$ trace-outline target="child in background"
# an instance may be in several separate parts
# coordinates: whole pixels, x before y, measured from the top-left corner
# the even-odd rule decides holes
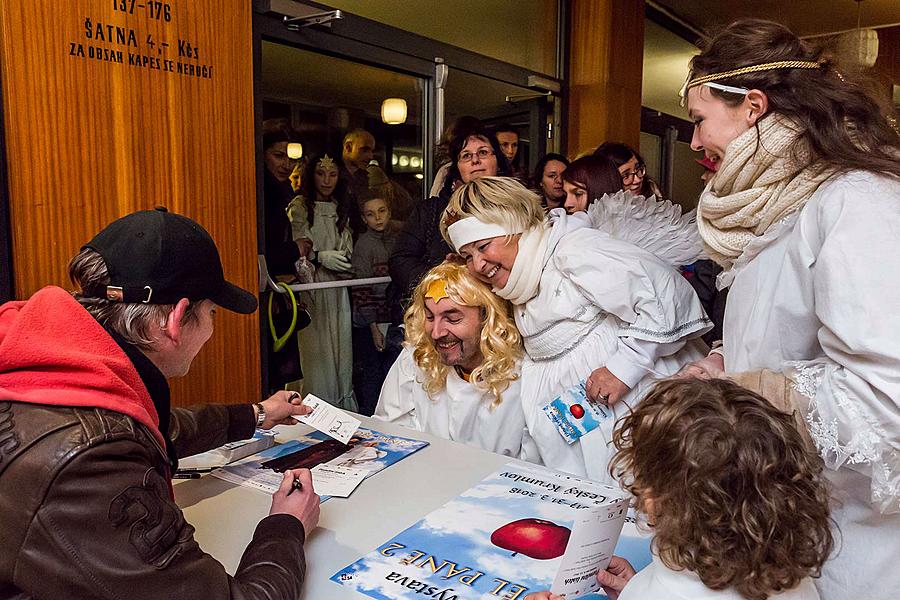
[[[368,286],[359,286],[352,288],[353,347],[354,351],[354,386],[361,414],[372,415],[376,406],[382,385],[391,365],[390,356],[385,354],[385,332],[390,321],[389,308],[386,297],[387,283]],[[370,195],[359,199],[360,212],[367,228],[357,241],[352,256],[352,264],[356,278],[380,277],[388,275],[387,263],[399,231],[399,225],[391,219],[391,211],[385,199]]]
[[[817,577],[833,546],[822,461],[799,433],[792,416],[776,409],[760,396],[724,379],[665,380],[657,385],[614,432],[617,451],[609,470],[633,496],[655,534],[653,542],[654,562],[638,573],[623,559],[615,556],[608,569],[598,573],[598,580],[612,600],[766,600],[818,600],[818,594],[810,578]],[[527,600],[556,599],[555,595],[544,592],[527,596]]]

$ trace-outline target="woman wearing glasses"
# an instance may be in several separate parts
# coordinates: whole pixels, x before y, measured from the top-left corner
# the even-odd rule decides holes
[[[788,400],[815,443],[825,463],[833,494],[832,516],[840,532],[840,551],[826,564],[816,584],[823,600],[858,598],[884,600],[900,598],[900,572],[895,565],[900,552],[900,256],[900,136],[864,83],[834,65],[826,52],[775,23],[756,19],[736,22],[712,39],[704,51],[692,59],[684,93],[694,128],[692,148],[718,161],[718,169],[702,194],[698,206],[698,226],[711,256],[725,268],[718,282],[731,288],[725,313],[723,348],[686,371],[702,377],[739,372],[770,400]]]
[[[394,307],[393,321],[402,323],[402,311],[415,286],[429,269],[441,263],[452,250],[442,238],[438,228],[440,216],[446,206],[453,191],[459,186],[484,176],[510,176],[510,167],[495,136],[487,130],[481,122],[473,117],[458,119],[459,125],[452,134],[448,146],[448,153],[451,160],[444,183],[439,194],[415,205],[396,242],[389,263],[389,270],[393,283],[392,294]]]
[[[626,144],[617,142],[605,142],[594,151],[594,156],[601,156],[613,162],[620,174],[625,191],[646,197],[655,196],[659,199],[663,197],[659,187],[646,173],[646,164],[638,152]]]

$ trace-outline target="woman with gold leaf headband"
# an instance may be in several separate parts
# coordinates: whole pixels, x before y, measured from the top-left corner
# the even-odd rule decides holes
[[[840,551],[826,564],[817,586],[823,600],[861,598],[886,600],[900,597],[900,571],[892,565],[900,554],[900,251],[900,137],[864,84],[842,68],[839,72],[825,52],[773,22],[747,19],[730,25],[693,59],[683,94],[695,125],[692,146],[720,165],[698,201],[698,226],[711,256],[724,267],[718,287],[730,287],[725,317],[723,347],[686,371],[704,377],[719,376],[723,370],[759,392],[779,391],[772,401],[789,403],[802,419],[828,468],[834,495],[833,516],[840,530]]]
[[[295,240],[307,240],[311,248],[308,258],[316,265],[315,281],[331,281],[350,277],[352,272],[351,257],[353,244],[350,220],[354,204],[346,192],[336,161],[326,154],[311,157],[301,182],[301,194],[294,198],[288,208]],[[304,390],[346,410],[358,411],[352,384],[352,326],[349,297],[346,287],[304,292],[304,298],[311,316],[311,324],[299,334],[300,353],[304,372]]]
[[[488,177],[469,182],[454,193],[439,225],[445,238],[466,260],[469,271],[514,305],[514,314],[527,354],[522,367],[522,403],[528,430],[538,456],[523,454],[523,458],[540,461],[550,467],[603,482],[611,482],[608,466],[615,420],[628,412],[655,378],[674,374],[682,366],[702,356],[705,345],[697,338],[711,327],[692,288],[673,266],[646,250],[595,229],[589,215],[580,212],[570,215],[558,207],[546,215],[536,194],[510,178]],[[588,402],[601,403],[606,418],[596,418],[600,425],[569,444],[555,398],[585,396],[587,400],[571,413],[578,423],[590,412]]]

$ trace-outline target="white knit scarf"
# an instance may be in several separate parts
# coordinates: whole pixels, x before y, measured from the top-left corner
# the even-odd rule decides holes
[[[523,232],[518,241],[518,251],[506,285],[501,289],[493,288],[494,292],[499,296],[510,301],[515,305],[525,304],[537,294],[547,248],[550,240],[551,230],[547,223],[540,226]]]
[[[821,184],[833,174],[834,170],[820,162],[812,162],[807,142],[800,138],[801,126],[775,113],[759,121],[756,128],[751,127],[729,144],[716,175],[701,195],[698,206],[697,223],[710,257],[727,269],[753,239],[762,235],[770,226],[803,206]]]

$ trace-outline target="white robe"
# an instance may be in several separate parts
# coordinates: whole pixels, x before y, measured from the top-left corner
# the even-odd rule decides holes
[[[502,403],[492,410],[493,396],[464,381],[452,368],[448,374],[445,389],[431,399],[422,386],[424,375],[414,361],[411,349],[406,347],[391,368],[383,385],[373,418],[390,422],[503,455],[519,457],[525,426],[520,400],[520,381],[516,380],[502,393]]]
[[[358,407],[352,387],[352,323],[348,288],[333,288],[302,293],[301,299],[306,304],[311,316],[311,324],[298,334],[303,374],[303,390],[346,410],[357,411]],[[346,252],[349,260],[352,250],[352,240],[349,224],[339,233],[337,225],[337,211],[335,202],[316,202],[314,208],[314,224],[309,225],[305,203],[302,196],[296,196],[288,206],[288,215],[291,220],[294,240],[305,238],[312,240],[314,251],[338,250]],[[315,269],[314,282],[338,280],[342,275],[320,266]]]
[[[670,569],[655,557],[653,562],[634,576],[627,584],[620,595],[618,600],[746,600],[738,592],[730,588],[723,590],[713,590],[705,586],[696,573],[692,571],[677,571]],[[810,578],[805,578],[796,588],[768,597],[772,600],[819,600],[819,596]]]
[[[833,489],[833,516],[841,532],[836,537],[836,556],[825,565],[822,578],[816,583],[823,600],[862,598],[869,600],[895,600],[900,597],[900,512],[900,429],[900,182],[864,173],[848,173],[822,185],[800,212],[775,225],[748,246],[731,271],[722,274],[720,283],[726,286],[733,277],[725,315],[723,352],[727,371],[736,372],[764,368],[787,374],[811,401],[806,416],[810,433],[826,462]]]
[[[681,366],[704,355],[705,344],[697,338],[712,326],[691,286],[675,269],[638,247],[591,228],[586,215],[561,215],[554,222],[537,293],[531,300],[514,308],[516,324],[524,339],[527,356],[522,368],[522,399],[529,436],[523,448],[523,458],[599,482],[615,484],[608,472],[608,462],[614,452],[611,442],[614,423],[640,399],[655,380],[677,372]],[[541,408],[567,389],[587,379],[593,370],[605,366],[632,390],[613,407],[614,416],[572,445],[568,445]]]

